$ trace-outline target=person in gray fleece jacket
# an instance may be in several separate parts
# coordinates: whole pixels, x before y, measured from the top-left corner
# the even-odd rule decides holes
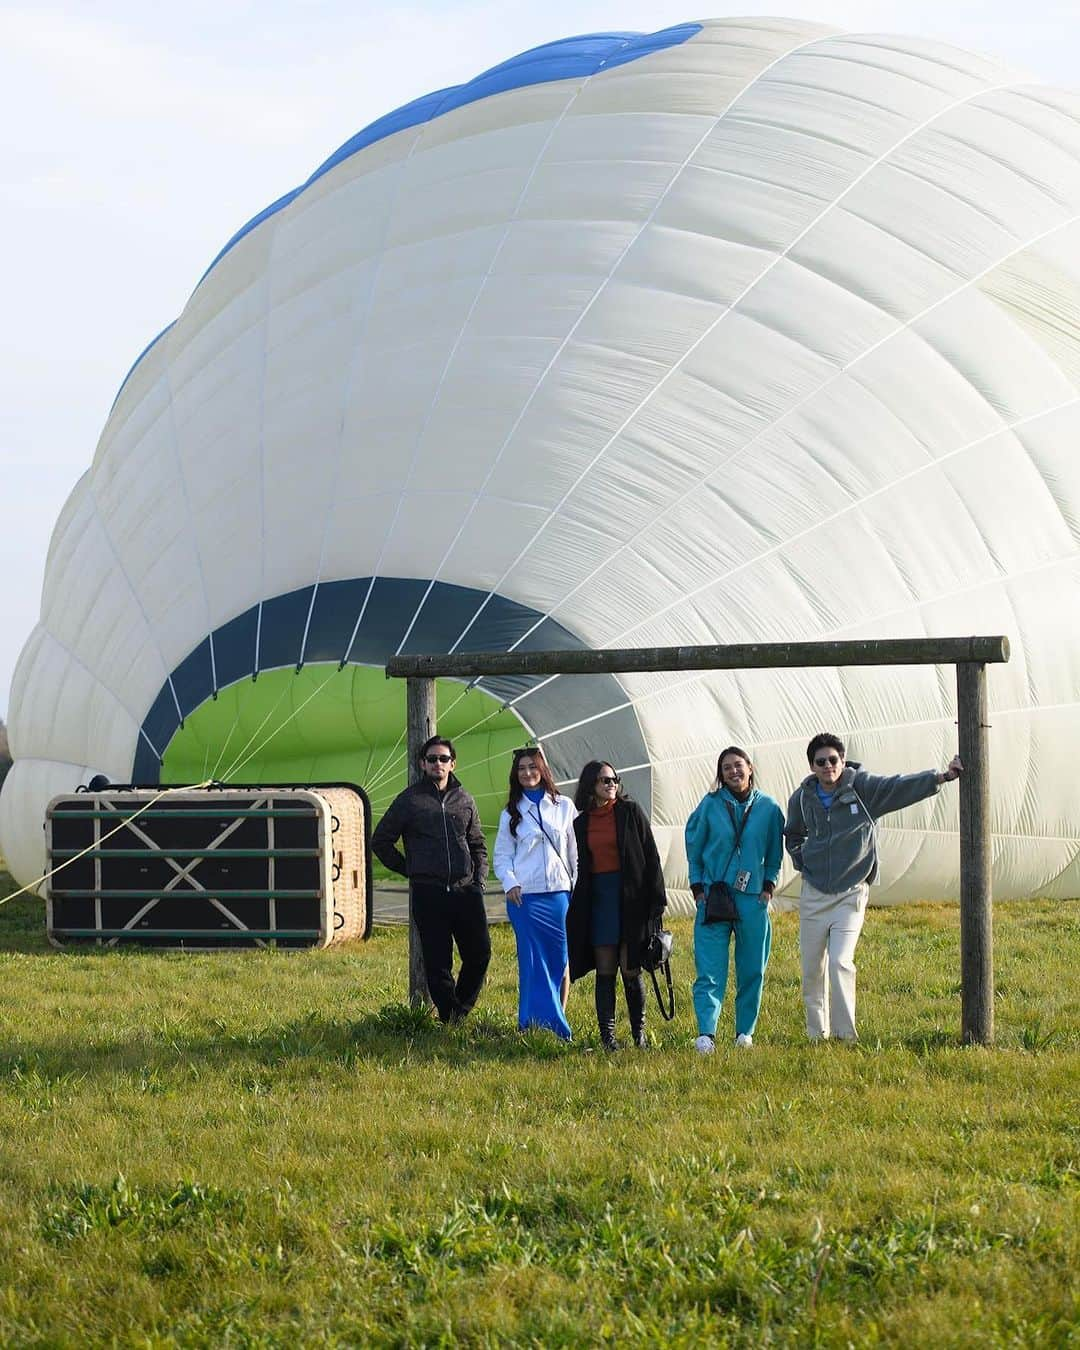
[[[786,847],[802,879],[800,899],[800,945],[803,996],[808,1036],[813,1040],[829,1038],[856,1040],[854,953],[865,917],[869,886],[878,876],[876,820],[885,814],[913,804],[935,794],[941,784],[958,778],[963,766],[955,755],[946,770],[882,777],[866,773],[858,762],[846,762],[844,743],[831,733],[819,733],[808,743],[807,756],[811,771],[789,799],[784,835]]]

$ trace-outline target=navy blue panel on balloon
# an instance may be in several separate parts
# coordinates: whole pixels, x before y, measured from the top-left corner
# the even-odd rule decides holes
[[[371,580],[366,578],[320,583],[317,589],[308,629],[303,658],[304,663],[340,661],[345,653]]]
[[[377,578],[368,600],[363,619],[349,655],[350,663],[383,665],[388,656],[398,648],[429,584],[421,579]],[[357,606],[352,618],[354,624],[361,607]],[[340,656],[345,656],[344,644]]]
[[[576,637],[560,624],[548,617],[540,624],[522,641],[517,649],[521,651],[578,650],[582,645]]]
[[[180,721],[171,687],[167,681],[158,694],[142,724],[142,730],[160,754],[164,754],[166,747],[180,725]],[[156,773],[154,778],[145,781],[156,781]],[[140,746],[144,743],[140,737]]]
[[[132,783],[146,785],[157,785],[160,777],[160,762],[157,756],[147,742],[140,736],[137,746],[131,776]]]
[[[535,622],[535,612],[524,606],[494,596],[486,605],[459,644],[458,639],[477,614],[484,597],[472,588],[438,583],[433,588],[403,648],[402,653],[448,652],[456,642],[458,651],[506,650]]]
[[[256,642],[259,607],[254,606],[216,630],[214,637],[214,654],[218,688],[226,687],[255,672]]]
[[[209,638],[203,642],[177,667],[172,676],[173,687],[182,712],[185,717],[214,693],[213,676]]]
[[[258,670],[275,669],[299,663],[304,633],[312,598],[313,587],[305,587],[263,602],[258,642]]]

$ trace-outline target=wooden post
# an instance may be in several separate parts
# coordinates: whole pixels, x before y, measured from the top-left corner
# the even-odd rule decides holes
[[[436,680],[429,678],[408,678],[406,682],[408,780],[410,784],[419,781],[422,773],[418,760],[420,748],[429,737],[436,733]],[[421,947],[413,914],[412,891],[410,885],[409,910],[409,1002],[412,1007],[429,1007],[430,1003]]]
[[[960,781],[960,932],[962,1003],[962,1041],[991,1046],[994,1038],[994,1000],[992,924],[992,848],[990,822],[988,710],[986,666],[980,662],[957,664],[959,752],[964,768]]]

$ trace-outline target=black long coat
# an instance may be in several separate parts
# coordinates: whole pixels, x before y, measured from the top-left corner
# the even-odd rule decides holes
[[[659,855],[648,819],[638,804],[632,800],[620,798],[614,804],[616,833],[622,879],[622,939],[627,945],[627,966],[634,970],[640,966],[642,947],[646,939],[650,919],[660,916],[666,906],[666,893]],[[590,929],[592,863],[587,841],[588,813],[582,813],[573,821],[578,847],[578,873],[567,916],[568,953],[571,980],[575,980],[595,969],[595,958]]]

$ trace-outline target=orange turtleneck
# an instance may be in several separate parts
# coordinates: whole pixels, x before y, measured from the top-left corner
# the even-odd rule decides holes
[[[588,813],[587,828],[587,840],[592,862],[593,873],[616,872],[620,870],[620,861],[618,851],[616,825],[614,813],[614,800],[590,808]]]

